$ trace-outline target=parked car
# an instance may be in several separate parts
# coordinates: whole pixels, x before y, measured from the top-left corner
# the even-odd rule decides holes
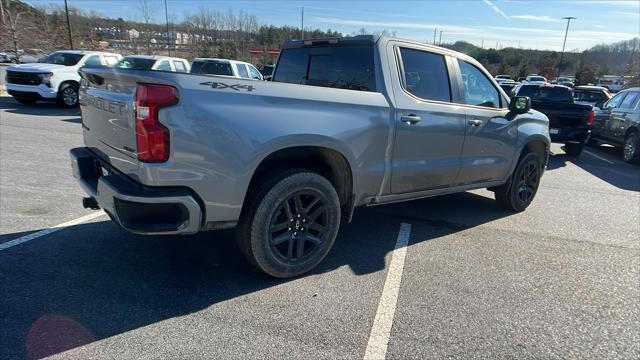
[[[121,55],[112,53],[89,51],[57,51],[41,59],[39,63],[15,65],[7,68],[6,75],[6,88],[8,92],[16,101],[27,105],[42,100],[56,101],[61,105],[68,107],[78,106],[78,91],[80,80],[79,69],[84,66],[105,66],[116,63],[121,59]]]
[[[496,74],[495,79],[498,83],[500,83],[504,81],[512,81],[511,77],[508,75],[497,75]]]
[[[518,77],[516,81],[519,82],[517,83],[524,82],[526,79],[526,77]]]
[[[271,82],[245,80],[232,77],[101,68],[82,68],[82,118],[85,147],[71,150],[73,173],[89,196],[83,200],[85,207],[102,208],[127,231],[144,234],[185,234],[237,226],[238,247],[252,265],[274,277],[291,277],[310,271],[329,253],[342,221],[350,221],[355,206],[374,205],[489,187],[500,205],[512,211],[522,211],[533,201],[549,154],[548,118],[531,108],[527,97],[508,98],[480,63],[464,54],[431,45],[389,37],[359,36],[350,38],[295,41],[285,41]]]
[[[212,58],[197,58],[193,60],[190,73],[199,74],[219,75],[245,79],[264,80],[262,74],[251,64],[245,62],[233,60]]]
[[[545,77],[537,75],[530,75],[526,77],[524,81],[525,82],[529,84],[544,84],[548,83],[548,81]]]
[[[168,71],[173,72],[180,72],[185,73],[190,71],[190,64],[186,59],[173,57],[150,55],[131,55],[123,58],[114,66],[117,68],[123,69],[146,70]]]
[[[275,67],[274,65],[264,65],[261,71],[261,73],[265,79],[266,78],[272,75]]]
[[[592,106],[574,103],[572,92],[570,88],[561,85],[543,84],[534,84],[526,83],[518,86],[514,90],[514,94],[518,96],[526,96],[530,98],[532,103],[532,108],[541,112],[549,118],[549,132],[552,141],[565,144],[565,151],[567,155],[574,156],[579,156],[583,150],[585,143],[589,136],[591,125],[593,124],[595,113]]]
[[[552,82],[554,84],[566,86],[572,88],[575,86],[574,81],[575,83],[575,79],[570,77],[559,77]]]
[[[512,80],[505,80],[501,82],[499,82],[500,87],[509,95],[518,83]]]
[[[623,79],[621,76],[611,75],[605,75],[599,78],[598,78],[595,85],[607,88],[609,91],[614,93],[623,89],[624,85]]]
[[[11,62],[11,58],[9,56],[6,52],[1,52],[0,50],[0,63],[9,63]]]
[[[573,93],[574,101],[575,103],[591,105],[595,108],[601,108],[605,102],[609,100],[611,96],[607,89],[603,87],[595,86],[588,86],[578,86],[574,88]]]
[[[591,136],[591,143],[603,143],[623,147],[623,156],[624,160],[630,163],[640,163],[640,88],[636,87],[620,91],[603,105],[601,111],[596,115]]]

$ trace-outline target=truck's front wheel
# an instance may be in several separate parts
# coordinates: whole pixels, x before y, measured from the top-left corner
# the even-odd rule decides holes
[[[269,177],[259,184],[257,189],[248,195],[246,205],[238,227],[238,244],[241,251],[250,263],[267,274],[280,278],[293,277],[304,273],[314,268],[325,258],[334,243],[340,224],[341,213],[339,200],[336,191],[330,182],[319,174],[303,170],[291,170]]]

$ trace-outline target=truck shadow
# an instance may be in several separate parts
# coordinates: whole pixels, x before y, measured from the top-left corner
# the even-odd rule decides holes
[[[24,105],[17,102],[11,97],[0,97],[0,109],[12,114],[46,116],[73,116],[78,117],[77,123],[79,123],[80,112],[79,108],[65,108],[58,105],[54,102],[48,102],[42,101],[32,105]]]
[[[582,154],[578,157],[569,156],[563,153],[551,154],[547,168],[550,171],[565,167],[569,162],[574,164],[584,170],[604,181],[620,189],[640,192],[640,166],[626,163],[622,160],[621,149],[608,146],[591,146],[586,148]]]
[[[148,237],[128,234],[109,221],[103,221],[74,226],[25,244],[0,252],[0,348],[4,358],[41,358],[164,320],[198,311],[220,302],[296,280],[274,279],[252,268],[241,256],[235,245],[233,229],[190,236]],[[401,222],[426,223],[430,233],[412,233],[412,244],[447,235],[504,217],[510,214],[499,209],[492,199],[469,193],[463,193],[399,204],[366,208],[357,212],[352,223],[343,225],[331,254],[309,276],[317,276],[347,266],[357,275],[383,271],[385,267],[385,256],[393,250]],[[0,243],[22,235],[14,233],[3,236]]]

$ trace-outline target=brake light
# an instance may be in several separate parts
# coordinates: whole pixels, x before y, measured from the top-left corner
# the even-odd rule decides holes
[[[589,114],[587,118],[587,124],[590,126],[592,126],[594,122],[595,115],[595,111],[592,109]]]
[[[160,123],[158,117],[158,113],[160,108],[176,104],[179,100],[177,90],[173,86],[150,84],[139,84],[137,88],[135,100],[136,124],[137,154],[139,160],[145,162],[156,163],[168,160],[170,148],[169,130]]]

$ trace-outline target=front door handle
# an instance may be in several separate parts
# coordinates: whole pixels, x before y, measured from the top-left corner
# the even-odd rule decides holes
[[[406,124],[408,125],[412,125],[417,123],[421,121],[421,117],[413,114],[409,114],[411,115],[405,115],[401,116],[400,120]]]
[[[472,127],[477,127],[482,125],[483,124],[482,120],[478,119],[473,119],[468,121],[469,125],[474,126]]]

